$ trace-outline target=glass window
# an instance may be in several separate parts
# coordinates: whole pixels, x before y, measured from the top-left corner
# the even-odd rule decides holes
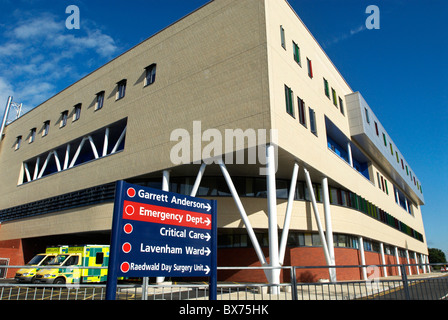
[[[314,78],[313,77],[312,62],[311,61],[308,57],[307,59],[308,73],[308,74],[310,78]]]
[[[60,128],[65,127],[67,123],[68,113],[67,109],[66,111],[61,112]]]
[[[102,108],[104,103],[104,96],[105,92],[104,91],[100,91],[102,92],[97,93],[96,98],[95,110],[98,110]]]
[[[30,131],[29,139],[29,143],[32,143],[35,139],[36,132],[36,128],[32,128]]]
[[[280,26],[281,38],[281,43],[282,47],[286,50],[285,37],[285,31],[283,27],[284,26]]]
[[[299,118],[299,122],[306,127],[306,113],[305,104],[303,100],[298,97],[298,106]]]
[[[145,81],[145,86],[147,86],[152,84],[155,82],[156,72],[156,64],[153,64],[145,68],[146,72]]]
[[[330,95],[328,82],[324,77],[323,81],[324,79],[324,90],[325,94],[329,99],[330,97]]]
[[[286,109],[287,113],[294,117],[293,97],[293,91],[289,87],[285,85],[285,93]]]
[[[333,103],[337,108],[337,96],[336,92],[332,87],[332,93]]]
[[[126,86],[126,80],[124,79],[117,83],[117,87],[116,100],[118,100],[124,97],[125,96]]]
[[[339,98],[339,103],[340,111],[344,116],[345,114],[344,107],[342,98],[340,96]]]
[[[81,104],[76,104],[74,108],[73,119],[72,121],[76,121],[80,118],[81,108]]]
[[[48,120],[44,122],[43,130],[42,131],[42,135],[43,137],[47,135],[49,132],[50,125],[50,121]]]
[[[365,108],[365,114],[367,123],[371,124],[370,123],[369,113],[367,108]]]
[[[310,127],[311,132],[317,136],[317,129],[316,122],[315,111],[311,108],[309,108]]]
[[[300,50],[300,49],[297,44],[293,41],[293,49],[294,59],[301,67]]]
[[[15,149],[16,150],[18,150],[20,148],[22,140],[22,136],[18,136],[16,140]]]

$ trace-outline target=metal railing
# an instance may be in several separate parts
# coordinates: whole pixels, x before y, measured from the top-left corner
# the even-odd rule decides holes
[[[448,274],[438,272],[422,273],[418,275],[408,275],[407,269],[416,264],[401,264],[399,265],[383,265],[387,267],[401,268],[401,276],[394,276],[382,278],[375,277],[362,281],[313,282],[307,283],[297,281],[296,275],[299,270],[325,269],[328,273],[329,266],[287,266],[281,267],[285,278],[289,275],[290,281],[278,284],[256,283],[218,283],[217,300],[362,300],[369,299],[392,300],[448,300]],[[31,284],[17,283],[12,279],[1,279],[0,284],[0,300],[106,300],[106,284]],[[145,287],[139,283],[118,283],[116,300],[209,300],[209,284],[205,282],[193,283],[166,283],[160,284],[150,284],[146,286],[146,295],[142,293]],[[218,267],[218,271],[253,270],[261,270],[272,269],[272,267]],[[354,265],[352,266],[333,266],[338,270],[345,268],[355,268],[360,269],[373,266]],[[16,269],[23,268],[30,268],[30,266],[0,266],[0,268]],[[442,264],[425,265],[427,270],[431,267],[438,266]],[[101,267],[81,267],[85,269],[97,269]],[[379,265],[375,268],[380,268],[384,266]]]

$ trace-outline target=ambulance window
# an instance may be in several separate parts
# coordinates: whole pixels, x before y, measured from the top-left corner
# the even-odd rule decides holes
[[[94,263],[99,264],[103,264],[104,258],[104,253],[102,252],[97,252],[96,255],[96,262]]]
[[[72,256],[67,259],[67,260],[64,264],[65,266],[76,265],[78,264],[78,261],[79,257],[77,256]]]

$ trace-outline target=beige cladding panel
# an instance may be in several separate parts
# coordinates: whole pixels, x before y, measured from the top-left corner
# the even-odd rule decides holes
[[[83,232],[100,231],[110,230],[112,225],[113,203],[104,204],[68,210],[60,212],[45,214],[40,216],[2,223],[0,227],[0,241],[3,240],[27,238],[39,237],[51,235],[74,234]]]
[[[4,196],[0,201],[0,207],[4,208],[100,184],[143,174],[171,167],[170,152],[176,141],[170,141],[170,133],[177,128],[186,129],[192,135],[193,120],[201,121],[202,130],[217,128],[222,132],[228,128],[254,129],[269,128],[269,109],[263,1],[215,1],[145,41],[79,81],[30,112],[8,127],[0,155],[0,171],[5,182],[2,186]],[[128,121],[125,148],[123,152],[76,167],[30,183],[18,186],[22,162],[126,117]],[[70,118],[66,127],[58,128],[61,111],[68,110],[71,114],[73,106],[82,102],[81,118],[73,123]],[[37,127],[36,141],[30,144],[24,141],[18,152],[13,150],[15,138],[18,134],[25,136],[32,127]],[[144,68],[153,63],[157,63],[156,82],[149,86],[144,86]],[[115,102],[116,83],[123,78],[127,79],[126,96]],[[104,106],[101,110],[94,111],[95,95],[102,90],[106,91]],[[39,129],[47,118],[51,120],[50,133],[45,137],[40,137]]]

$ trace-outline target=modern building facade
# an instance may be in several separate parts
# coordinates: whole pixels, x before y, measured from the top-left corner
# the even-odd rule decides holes
[[[21,265],[49,244],[109,243],[112,218],[115,181],[120,180],[200,197],[218,199],[218,266],[287,265],[371,265],[426,262],[428,253],[420,207],[424,202],[421,183],[404,157],[360,93],[353,91],[288,3],[283,0],[214,0],[136,46],[80,80],[6,126],[0,144],[1,195],[0,200],[0,257],[12,265]],[[220,280],[277,282],[288,277],[287,273],[251,271],[220,271]],[[311,270],[313,277],[337,280],[366,278],[366,269],[347,269],[331,272],[327,269]],[[380,268],[380,276],[399,274],[397,267]],[[428,271],[422,266],[408,268],[411,273]],[[209,157],[223,155],[221,161]]]

